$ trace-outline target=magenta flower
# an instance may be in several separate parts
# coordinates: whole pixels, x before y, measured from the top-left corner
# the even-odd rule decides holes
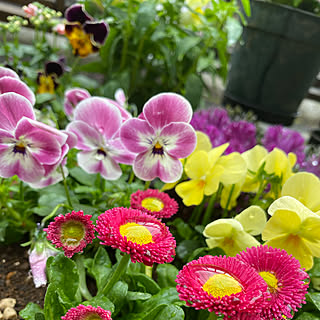
[[[22,180],[29,183],[33,183],[38,181],[44,176],[48,174],[56,165],[62,161],[62,157],[68,150],[68,146],[66,145],[67,135],[53,128],[34,120],[35,118],[32,106],[28,100],[19,94],[13,93],[0,94],[0,176],[7,178],[16,175]]]
[[[97,221],[96,230],[98,233],[98,238],[102,240],[101,244],[110,246],[119,249],[123,252],[130,254],[131,262],[141,262],[150,267],[154,263],[162,264],[163,263],[169,263],[174,259],[176,243],[167,226],[159,220],[139,210],[124,208],[113,208],[100,215]]]
[[[121,176],[122,172],[118,163],[128,164],[132,164],[136,155],[127,150],[122,144],[119,137],[118,132],[122,124],[122,119],[121,114],[117,107],[109,103],[107,99],[96,97],[91,97],[80,102],[77,106],[74,112],[74,120],[67,127],[67,131],[73,132],[77,136],[78,140],[76,148],[82,151],[77,154],[78,164],[82,169],[89,173],[100,173],[106,180],[116,180]]]
[[[294,130],[287,128],[283,127],[279,125],[277,126],[272,126],[267,129],[262,140],[262,144],[265,146],[268,151],[272,151],[276,147],[282,150],[287,153],[292,152],[296,154],[297,158],[297,163],[302,164],[305,157],[304,148],[305,150],[304,140],[303,136],[298,132]]]
[[[19,79],[19,77],[15,72],[10,69],[2,67],[0,67],[0,94],[6,93],[9,92],[13,92],[21,95],[28,99],[33,106],[35,103],[35,96],[31,89],[23,82]]]
[[[94,227],[92,221],[90,220],[92,216],[90,215],[84,215],[83,211],[77,211],[79,212],[72,211],[71,213],[67,213],[65,216],[61,215],[55,217],[54,221],[49,224],[48,228],[44,229],[47,233],[47,239],[49,240],[59,248],[63,249],[66,256],[70,258],[77,252],[82,252],[87,245],[93,241],[94,237]]]
[[[167,183],[175,182],[181,177],[183,169],[179,158],[184,158],[191,154],[196,145],[196,135],[194,130],[189,123],[192,116],[192,108],[190,104],[186,99],[179,95],[174,93],[162,93],[153,97],[144,105],[142,118],[129,119],[122,126],[120,132],[121,141],[128,150],[138,154],[133,164],[133,170],[137,177],[143,180],[152,180],[157,177]]]
[[[65,90],[64,99],[64,109],[65,113],[70,120],[72,120],[75,107],[82,101],[92,96],[90,94],[86,89],[77,88],[73,88],[66,91]]]
[[[247,248],[235,257],[239,259],[254,268],[265,281],[268,286],[268,290],[271,295],[271,299],[266,307],[263,308],[259,319],[264,320],[274,319],[279,320],[283,319],[283,315],[289,318],[293,318],[291,312],[295,311],[305,303],[305,298],[308,288],[308,282],[304,282],[310,278],[307,273],[302,269],[298,260],[284,250],[262,245],[258,247]]]
[[[73,308],[69,309],[65,316],[61,317],[62,320],[112,320],[111,316],[111,312],[109,310],[105,310],[98,306],[97,308],[90,306],[79,305],[75,308]]]
[[[240,312],[259,313],[264,306],[268,304],[266,300],[269,296],[266,284],[256,271],[251,267],[245,263],[233,257],[219,256],[211,256],[207,255],[196,260],[189,262],[179,273],[176,280],[178,284],[177,289],[180,299],[186,301],[188,306],[192,306],[196,309],[208,309],[209,312],[214,312],[219,315],[222,314],[233,319],[236,314]]]
[[[148,189],[144,191],[139,190],[131,195],[130,200],[130,206],[134,209],[138,209],[151,215],[159,219],[165,218],[169,218],[177,212],[179,208],[178,203],[174,199],[170,198],[168,194],[161,192],[156,189]]]

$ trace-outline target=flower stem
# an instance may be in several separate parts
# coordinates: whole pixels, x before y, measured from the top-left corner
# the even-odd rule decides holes
[[[70,209],[71,211],[72,209],[72,207],[70,207],[64,204],[58,204],[53,210],[50,214],[43,218],[41,222],[41,226],[42,228],[45,224],[45,222],[52,218],[56,214],[57,210],[61,207],[65,207]]]
[[[62,173],[63,181],[64,186],[67,199],[68,203],[68,204],[72,209],[73,207],[70,196],[68,188],[66,179],[63,169],[62,165],[60,165],[61,173]]]
[[[133,181],[135,177],[135,175],[133,169],[131,169],[130,178],[129,176],[128,184],[131,184]]]
[[[223,212],[222,216],[223,218],[227,216],[228,210],[228,209],[232,196],[235,186],[235,184],[233,184],[230,191],[227,201],[226,206]]]
[[[145,265],[145,274],[152,279],[153,266],[149,266]]]
[[[20,179],[19,190],[20,201],[24,201],[24,190],[23,181],[21,180]]]
[[[109,293],[116,283],[125,272],[128,266],[128,263],[130,259],[130,255],[128,254],[124,254],[121,259],[117,267],[114,271],[111,277],[104,288],[102,290],[102,294],[106,295]]]
[[[84,259],[83,255],[79,254],[78,253],[75,257],[75,262],[77,266],[79,274],[79,287],[81,294],[83,297],[83,298],[87,300],[91,300],[92,298],[92,296],[89,291],[87,287],[86,280],[86,274],[84,266]]]
[[[147,190],[149,188],[151,181],[146,181],[145,183],[144,190]]]
[[[198,222],[200,217],[203,210],[203,208],[206,202],[206,197],[204,197],[202,201],[199,205],[194,208],[190,219],[189,222],[193,225],[197,225]]]
[[[211,196],[203,218],[202,223],[203,226],[207,225],[209,223],[212,212],[213,209],[216,201],[218,191]]]

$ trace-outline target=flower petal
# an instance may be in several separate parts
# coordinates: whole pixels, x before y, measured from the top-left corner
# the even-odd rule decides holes
[[[10,77],[11,76],[5,76],[1,78],[0,79],[0,94],[6,93],[9,92],[13,92],[21,95],[28,99],[33,106],[35,103],[35,96],[33,92],[31,90],[25,83],[18,79]]]
[[[176,159],[165,153],[162,155],[153,154],[151,149],[147,151],[139,154],[136,158],[133,165],[133,169],[137,177],[143,180],[149,181],[154,179],[158,177],[164,182],[169,183],[177,181],[182,176],[183,168],[181,162],[177,159]]]
[[[190,155],[194,150],[196,146],[197,140],[195,132],[191,125],[184,123],[172,123],[165,126],[161,131],[159,136],[166,151],[172,156],[178,158],[184,158]]]
[[[250,234],[255,236],[260,234],[264,228],[266,224],[266,214],[264,210],[260,207],[258,206],[252,205],[243,211],[235,217],[235,220],[239,221],[242,225],[245,231]]]
[[[80,102],[77,106],[74,112],[74,120],[80,120],[86,123],[90,126],[94,128],[107,139],[111,139],[120,128],[122,123],[122,120],[120,112],[115,106],[109,103],[106,99],[98,97],[90,97]]]
[[[195,205],[199,205],[202,201],[204,196],[204,184],[203,180],[192,180],[188,181],[182,182],[176,186],[175,190],[178,195],[183,199],[183,203],[187,206]]]
[[[24,116],[35,120],[35,115],[31,104],[26,98],[18,94],[14,93],[6,93],[1,95],[0,96],[0,128],[8,131],[13,132],[19,120]]]
[[[75,146],[77,149],[89,151],[90,150],[98,148],[99,146],[103,144],[102,138],[100,134],[93,128],[86,123],[82,121],[74,121],[70,123],[69,123],[66,129],[67,131],[72,133],[76,135],[78,140],[76,146]]]
[[[242,227],[241,223],[236,220],[232,219],[220,219],[212,222],[208,224],[205,228],[203,232],[204,236],[209,237],[223,237],[223,238],[227,237],[231,237],[234,233],[239,231],[243,231],[243,227]]]
[[[136,154],[130,152],[125,148],[121,142],[120,138],[119,138],[108,141],[108,144],[111,148],[110,152],[111,156],[115,161],[123,164],[132,165],[136,157]]]
[[[221,156],[225,151],[228,148],[229,144],[230,143],[226,143],[224,144],[214,148],[208,153],[210,166],[213,167]]]
[[[88,34],[92,34],[92,36],[91,41],[92,41],[94,45],[98,47],[103,45],[104,44],[109,32],[109,25],[104,22],[95,22],[87,21],[83,26],[84,31]]]
[[[307,172],[299,172],[294,175],[287,180],[283,186],[281,193],[282,196],[290,196],[298,200],[309,209],[314,212],[320,210],[320,197],[318,196],[320,193],[320,182],[319,178],[315,175],[311,173]]]
[[[192,154],[188,159],[185,166],[185,171],[187,175],[190,179],[199,179],[206,175],[207,172],[209,168],[209,163],[208,156],[207,152],[203,151],[199,151],[197,152]]]
[[[260,166],[262,161],[266,156],[268,153],[268,151],[263,147],[259,145],[256,145],[255,147],[249,150],[244,152],[241,154],[245,161],[246,161],[248,169],[249,169],[252,171],[257,172]]]
[[[143,108],[143,112],[144,116],[149,123],[155,130],[159,130],[168,124],[172,122],[182,122],[189,123],[191,119],[192,115],[192,108],[189,102],[185,98],[180,95],[173,93],[160,93],[147,101]]]
[[[195,149],[194,152],[202,150],[208,152],[212,149],[212,145],[209,136],[204,133],[200,131],[196,131],[197,140],[197,144]]]
[[[124,121],[129,119],[132,118],[132,115],[123,107],[116,101],[112,100],[113,99],[103,98],[107,101],[119,109],[119,110],[121,114],[123,122]]]
[[[120,130],[120,136],[122,144],[131,152],[138,153],[145,152],[152,147],[153,140],[155,139],[155,132],[153,128],[149,125],[147,121],[134,118],[136,119],[130,119],[125,122],[122,126]]]
[[[0,65],[0,78],[4,77],[5,76],[11,77],[13,78],[20,79],[17,73],[11,69],[9,68],[1,67]]]
[[[83,151],[78,153],[77,156],[79,166],[85,171],[92,174],[95,173],[99,173],[107,180],[117,180],[122,174],[121,168],[119,166],[111,157],[106,157],[102,158],[97,152],[97,150],[93,150],[91,151]]]
[[[82,24],[86,22],[87,21],[93,20],[93,19],[86,11],[84,7],[84,5],[80,4],[73,4],[75,5],[71,5],[67,10],[66,9],[65,16],[68,22],[79,22]]]

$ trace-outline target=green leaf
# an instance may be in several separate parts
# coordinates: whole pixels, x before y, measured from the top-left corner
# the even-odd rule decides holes
[[[197,75],[195,74],[191,74],[187,77],[185,87],[185,97],[188,99],[192,106],[194,110],[197,109],[202,95],[203,85],[201,78]]]
[[[146,275],[141,273],[131,273],[129,276],[133,278],[135,281],[139,282],[145,287],[146,291],[152,294],[157,294],[160,290],[160,288],[158,284],[152,279]]]
[[[49,93],[43,93],[41,94],[37,94],[36,97],[36,104],[42,104],[47,103],[52,100],[55,100],[55,95],[53,95]]]
[[[48,270],[47,270],[50,282],[56,287],[58,292],[62,299],[66,298],[70,301],[75,301],[75,296],[79,286],[79,276],[78,271],[76,265],[74,261],[66,257],[61,253],[56,256],[52,261],[49,266]]]
[[[140,36],[145,33],[154,21],[157,14],[156,8],[156,4],[150,1],[144,1],[146,2],[141,2],[137,13],[136,24],[135,33],[139,36]]]
[[[35,316],[35,318],[33,319],[38,320],[45,320],[45,317],[43,313],[36,313]]]
[[[308,293],[306,296],[308,300],[310,300],[319,311],[320,311],[320,293]]]
[[[128,291],[127,298],[128,301],[145,300],[151,299],[152,295],[148,293],[138,292]]]
[[[320,291],[320,258],[316,258],[315,256],[314,260],[314,264],[312,269],[308,272],[310,276],[311,282],[314,288],[315,289],[319,291]]]
[[[177,49],[176,47],[177,53],[177,57],[178,61],[182,61],[186,53],[187,53],[193,48],[198,45],[201,41],[201,37],[197,36],[198,37],[187,37],[179,39],[179,40],[177,43]]]
[[[35,320],[35,316],[38,312],[39,313],[43,314],[43,311],[38,304],[36,304],[31,302],[29,303],[28,303],[24,309],[20,311],[19,315],[24,319],[27,320]]]
[[[103,295],[98,295],[94,297],[91,300],[83,302],[82,304],[87,306],[90,305],[94,307],[98,307],[99,306],[104,309],[106,310],[110,310],[112,314],[114,312],[115,308],[114,304],[105,296]]]
[[[179,234],[183,239],[191,239],[193,235],[193,231],[189,224],[185,222],[180,218],[176,218],[173,223],[174,226],[176,227]]]
[[[180,242],[176,249],[177,256],[182,259],[185,259],[190,255],[197,249],[202,245],[201,241],[197,240],[184,240]]]
[[[315,315],[308,312],[303,312],[303,313],[299,315],[296,319],[297,320],[320,320],[320,317]]]
[[[158,264],[156,271],[158,276],[157,281],[159,285],[161,288],[172,287],[176,287],[177,284],[176,284],[175,280],[179,271],[174,265],[168,264],[160,264],[159,266]]]
[[[184,318],[184,312],[181,307],[174,305],[169,305],[164,308],[156,315],[155,316],[154,320],[161,320],[165,319],[176,320],[183,320]]]
[[[112,265],[111,261],[107,252],[104,247],[100,246],[95,255],[92,266],[91,272],[92,274],[95,278],[98,290],[99,291],[104,287],[107,281],[108,275],[110,274]]]
[[[241,2],[245,13],[249,18],[251,15],[251,10],[250,1],[248,0],[241,0]]]
[[[69,175],[74,179],[80,183],[80,184],[88,186],[94,186],[97,176],[97,174],[89,174],[79,167],[74,167],[69,170]]]
[[[65,308],[60,304],[58,295],[57,290],[57,289],[54,284],[49,284],[46,294],[45,298],[44,307],[44,311],[45,319],[60,319],[66,312]]]
[[[59,195],[52,193],[50,194],[45,194],[41,196],[40,197],[38,202],[39,206],[33,209],[34,212],[41,216],[45,216],[49,214],[58,204],[62,203],[66,203],[67,199],[65,195]]]
[[[4,221],[0,221],[0,242],[4,242],[5,241],[6,229],[7,228],[9,224],[7,220],[2,220]]]
[[[118,281],[112,289],[107,296],[110,300],[115,306],[115,311],[113,312],[113,316],[114,316],[119,312],[126,301],[126,297],[128,292],[128,284],[124,282],[120,281]]]

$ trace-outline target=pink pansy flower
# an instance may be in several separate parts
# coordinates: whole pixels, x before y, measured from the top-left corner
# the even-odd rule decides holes
[[[33,183],[40,180],[43,176],[47,174],[45,166],[55,166],[58,162],[62,160],[61,156],[68,147],[66,144],[67,139],[67,135],[57,130],[35,120],[35,118],[32,106],[28,100],[22,96],[15,93],[8,93],[0,95],[0,176],[7,178],[16,175],[22,180],[29,183]]]
[[[69,309],[69,310],[65,316],[61,317],[62,320],[99,320],[97,319],[104,320],[112,320],[111,316],[111,312],[108,310],[103,309],[99,306],[96,308],[92,306],[88,306],[80,305],[75,308],[73,308]]]
[[[144,105],[142,118],[129,119],[123,125],[120,131],[121,141],[129,151],[134,152],[138,154],[133,164],[133,170],[137,177],[143,180],[152,180],[158,176],[163,182],[170,183],[177,181],[182,175],[183,168],[179,158],[184,158],[192,153],[196,145],[196,135],[194,130],[189,123],[192,116],[192,108],[190,104],[186,99],[179,95],[174,93],[161,93],[152,98]]]
[[[78,137],[78,141],[76,145],[77,149],[82,150],[77,154],[78,164],[82,169],[89,173],[100,173],[106,180],[116,180],[121,176],[122,172],[118,163],[128,164],[132,164],[136,155],[127,150],[122,144],[118,135],[118,132],[122,124],[122,119],[120,111],[113,105],[109,103],[106,99],[97,97],[91,97],[79,103],[74,112],[74,120],[67,127],[67,131],[73,132]]]
[[[75,107],[83,100],[87,99],[87,98],[91,97],[90,93],[85,89],[77,88],[73,88],[66,91],[65,90],[64,99],[64,109],[65,113],[70,120],[73,119],[73,115]]]
[[[21,95],[28,99],[33,106],[35,103],[35,96],[31,89],[23,82],[21,81],[15,72],[10,69],[1,67],[0,72],[0,94],[1,94],[9,92],[13,92]]]

